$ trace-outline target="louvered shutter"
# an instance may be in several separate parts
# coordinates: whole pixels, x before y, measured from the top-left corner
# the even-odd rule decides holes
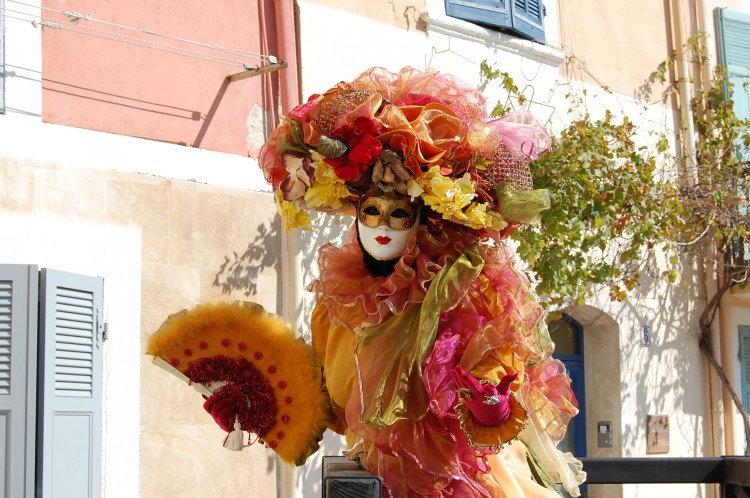
[[[446,10],[446,15],[471,22],[476,23],[495,28],[511,27],[510,12],[507,5],[507,0],[446,0],[445,6]]]
[[[742,379],[742,400],[746,411],[750,410],[750,326],[739,326],[740,352],[740,356]]]
[[[544,8],[541,0],[513,0],[512,16],[511,21],[513,29],[533,40],[543,43],[545,42],[543,18],[544,18]]]
[[[735,104],[734,109],[737,116],[741,118],[750,118],[750,100],[748,96],[750,92],[746,85],[750,84],[750,15],[725,9],[720,7],[716,12],[717,34],[719,42],[719,62],[727,68],[730,80],[734,85],[734,98]]]
[[[727,68],[729,80],[733,85],[734,112],[741,119],[750,119],[750,15],[719,8],[716,12],[717,35],[719,42],[719,62]]]
[[[36,386],[38,271],[37,267],[28,265],[0,265],[0,436],[4,451],[0,451],[0,496],[30,498],[34,496]]]
[[[544,8],[541,0],[445,0],[446,15],[518,35],[543,43],[545,42],[543,18],[544,18]]]
[[[4,15],[0,15],[0,114],[5,112],[5,87],[4,83],[5,77],[4,50],[5,39]],[[0,12],[5,12],[4,7],[4,0],[0,0]]]
[[[719,48],[719,62],[726,67],[729,81],[732,85],[733,110],[739,119],[750,119],[750,15],[728,10],[724,8],[717,8],[715,12],[717,33]],[[738,255],[744,259],[750,259],[750,245],[746,241],[742,246],[738,246],[740,254]],[[750,162],[750,152],[744,147],[737,148],[745,154],[744,161]],[[750,186],[744,184],[744,196],[750,196]],[[739,206],[740,215],[747,215],[747,207]]]
[[[39,466],[37,477],[38,497],[60,497],[92,498],[100,496],[101,480],[101,437],[102,309],[103,282],[101,278],[89,277],[46,269],[41,272],[40,331],[40,349],[41,353],[39,379]]]

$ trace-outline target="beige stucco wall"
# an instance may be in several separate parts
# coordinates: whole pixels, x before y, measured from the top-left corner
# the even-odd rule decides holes
[[[659,64],[667,58],[671,50],[670,29],[666,23],[670,17],[668,2],[639,2],[637,8],[630,2],[601,2],[594,0],[584,0],[573,3],[559,3],[560,45],[568,58],[564,71],[571,78],[608,87],[612,91],[627,96],[641,94],[642,86]],[[653,95],[658,97],[659,87]]]
[[[204,301],[244,299],[257,301],[271,311],[277,311],[281,239],[271,194],[224,189],[190,182],[102,170],[90,170],[54,163],[0,157],[0,232],[30,243],[4,244],[0,262],[24,262],[45,265],[68,271],[89,271],[105,277],[104,307],[107,312],[111,339],[106,343],[104,395],[104,491],[106,496],[181,497],[275,496],[275,461],[264,448],[254,447],[242,452],[230,452],[220,446],[225,435],[203,410],[201,396],[152,364],[143,353],[147,337],[171,313]],[[45,244],[45,235],[67,226],[80,227],[80,237],[67,228],[73,238],[58,237]],[[118,447],[121,436],[141,439],[133,456],[132,439]],[[110,468],[121,454],[131,457]],[[118,487],[125,474],[130,482]],[[103,262],[90,265],[86,258]]]
[[[420,14],[426,11],[424,0],[409,1],[399,0],[389,0],[385,2],[362,1],[356,2],[348,0],[310,0],[314,3],[334,9],[347,12],[358,15],[373,21],[389,24],[401,28],[407,29],[414,28],[418,23]]]

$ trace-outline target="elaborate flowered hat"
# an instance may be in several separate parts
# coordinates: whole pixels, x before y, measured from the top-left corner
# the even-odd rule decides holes
[[[532,223],[547,203],[544,191],[533,191],[529,164],[549,149],[549,134],[527,111],[515,111],[501,118],[488,118],[482,93],[453,77],[433,70],[421,71],[408,67],[395,74],[381,68],[370,68],[351,82],[342,82],[293,109],[273,132],[261,151],[259,161],[266,177],[276,190],[277,203],[288,230],[298,227],[311,229],[308,211],[350,212],[358,197],[375,189],[385,192],[396,192],[422,201],[440,222],[458,223],[475,230],[502,230],[509,224]]]

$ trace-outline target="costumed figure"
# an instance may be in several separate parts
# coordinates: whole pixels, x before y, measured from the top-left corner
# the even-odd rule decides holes
[[[382,478],[389,497],[559,497],[554,485],[559,482],[574,497],[585,477],[579,461],[556,448],[577,408],[563,364],[551,358],[553,347],[528,278],[514,267],[514,253],[502,240],[519,225],[535,223],[549,201],[545,191],[533,190],[529,164],[549,148],[549,135],[527,111],[517,111],[498,119],[488,118],[481,93],[449,75],[406,68],[396,74],[374,67],[351,82],[343,82],[291,111],[261,150],[260,165],[272,186],[287,229],[311,227],[308,210],[348,213],[356,217],[345,245],[324,245],[319,254],[320,275],[309,287],[317,302],[311,318],[312,349],[307,351],[296,341],[306,366],[290,378],[279,350],[266,352],[269,337],[248,337],[241,318],[210,317],[217,308],[209,306],[171,316],[152,338],[148,352],[177,369],[192,382],[209,386],[205,407],[225,430],[250,431],[289,462],[302,463],[314,450],[325,426],[347,437],[348,457]],[[236,365],[232,379],[208,375],[183,353],[199,351],[209,336],[218,349],[206,353],[208,364],[228,353],[222,342],[247,345],[241,352],[255,370]],[[290,436],[289,417],[304,412],[297,434]],[[208,316],[199,326],[188,322],[198,312]],[[233,312],[249,306],[219,305]],[[251,307],[252,312],[270,320],[266,312]],[[252,378],[252,388],[242,387],[244,378]]]

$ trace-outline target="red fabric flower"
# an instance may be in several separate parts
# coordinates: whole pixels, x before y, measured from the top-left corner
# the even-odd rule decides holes
[[[365,165],[368,165],[377,160],[382,150],[382,145],[379,140],[367,134],[365,137],[350,150],[348,156],[350,161]]]
[[[346,155],[338,158],[326,158],[325,162],[331,166],[338,177],[345,181],[352,181],[368,170],[369,165],[377,160],[382,150],[382,144],[374,137],[378,132],[378,125],[372,120],[365,117],[359,117],[351,124],[343,125],[332,132],[331,136],[341,140],[346,143],[349,150]]]
[[[374,121],[361,115],[360,117],[356,118],[352,124],[345,124],[336,129],[331,132],[331,136],[343,140],[349,148],[353,148],[356,144],[360,142],[364,136],[373,136],[378,133],[379,125]]]

